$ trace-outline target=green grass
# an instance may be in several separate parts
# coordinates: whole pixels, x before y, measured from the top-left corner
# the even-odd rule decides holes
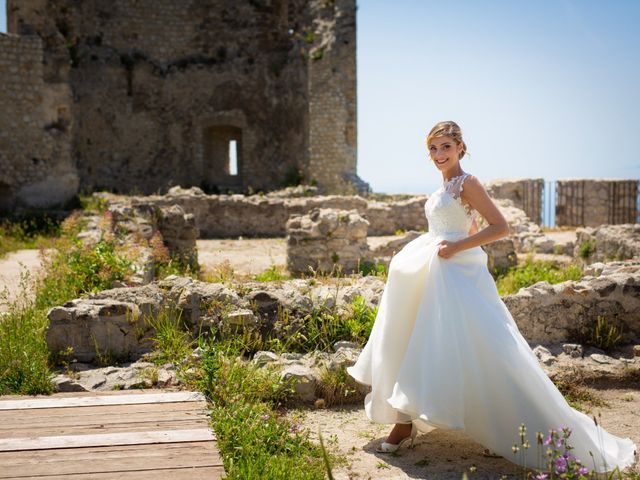
[[[577,265],[570,265],[563,268],[551,262],[539,260],[534,260],[530,255],[522,265],[511,268],[502,275],[498,276],[496,283],[500,295],[504,295],[516,293],[521,289],[529,286],[541,281],[546,281],[552,284],[559,283],[568,280],[578,280],[582,278],[583,274],[582,269]]]
[[[277,369],[268,367],[259,368],[234,357],[216,344],[204,344],[202,375],[197,387],[208,397],[211,404],[211,420],[217,436],[217,444],[222,454],[226,474],[229,479],[263,478],[276,479],[325,479],[326,474],[322,448],[310,441],[308,430],[299,428],[298,424],[289,421],[279,413],[293,395],[294,389],[292,382],[282,380]]]
[[[119,253],[111,240],[103,239],[92,247],[85,247],[75,237],[82,226],[77,216],[72,216],[61,225],[63,237],[53,240],[53,253],[43,258],[43,275],[33,278],[23,275],[20,290],[23,294],[19,299],[9,304],[9,312],[0,322],[0,393],[24,394],[50,393],[52,389],[50,364],[52,360],[45,339],[45,331],[48,324],[47,313],[49,309],[90,292],[99,291],[109,287],[113,280],[125,278],[131,271],[131,263]],[[26,292],[31,289],[35,294],[29,299]]]
[[[48,324],[45,310],[36,308],[33,301],[27,298],[28,285],[30,281],[29,275],[23,275],[20,284],[21,296],[9,303],[4,301],[9,307],[9,313],[0,317],[0,395],[13,394],[29,394],[52,393],[53,387],[49,365],[49,353],[45,338],[45,330]]]
[[[179,364],[183,360],[191,353],[195,343],[191,336],[188,326],[182,317],[180,312],[174,308],[163,308],[155,317],[148,320],[155,331],[155,337],[152,339],[154,344],[155,349],[152,355],[152,360],[156,363],[160,365],[167,363]]]
[[[60,235],[60,221],[44,214],[40,214],[14,220],[0,220],[0,258],[10,252],[25,249],[32,249],[50,246],[52,239]]]
[[[254,280],[264,282],[279,281],[285,280],[291,277],[284,274],[284,272],[275,265],[271,265],[267,270],[254,276]]]

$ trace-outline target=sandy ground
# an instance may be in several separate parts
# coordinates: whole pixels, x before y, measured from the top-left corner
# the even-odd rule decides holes
[[[348,466],[334,466],[333,472],[336,479],[346,480],[387,479],[427,479],[460,480],[464,471],[474,464],[477,468],[476,473],[468,473],[470,479],[497,479],[506,474],[511,478],[522,478],[517,466],[504,458],[486,457],[482,455],[483,447],[462,432],[453,430],[436,429],[428,433],[418,433],[414,449],[401,448],[393,454],[375,453],[375,448],[386,439],[393,426],[373,423],[366,417],[362,404],[354,405],[324,409],[301,409],[289,410],[286,415],[289,419],[301,422],[302,426],[310,430],[312,439],[317,441],[319,427],[325,444],[334,453],[345,455],[348,460]],[[640,448],[640,390],[625,389],[593,390],[609,403],[608,407],[592,408],[592,414],[601,413],[600,422],[609,433],[624,437],[630,437]],[[640,473],[640,466],[636,465],[633,470]]]
[[[198,260],[204,272],[212,271],[227,262],[236,273],[250,275],[261,273],[275,265],[282,270],[286,270],[286,238],[244,238],[240,237],[236,239],[209,239],[197,240]],[[395,235],[369,237],[367,240],[369,247],[373,248],[389,240],[397,238]]]
[[[34,249],[26,249],[9,253],[0,259],[0,312],[5,312],[8,310],[5,299],[5,294],[9,301],[15,300],[19,295],[24,287],[21,284],[21,275],[26,272],[33,277],[41,269],[41,260],[39,256],[39,251]],[[27,292],[28,295],[32,292]]]
[[[284,268],[286,264],[286,238],[271,238],[257,239],[240,237],[239,239],[213,239],[197,240],[198,260],[204,272],[210,271],[227,261],[235,272],[243,274],[260,274],[274,265]]]

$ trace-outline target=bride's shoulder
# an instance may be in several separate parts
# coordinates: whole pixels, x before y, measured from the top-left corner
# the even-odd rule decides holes
[[[465,176],[461,190],[461,195],[467,197],[472,196],[480,194],[486,190],[480,180],[473,174],[467,173]]]

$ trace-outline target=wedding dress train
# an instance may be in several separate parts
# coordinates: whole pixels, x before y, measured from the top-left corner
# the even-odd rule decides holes
[[[372,421],[389,424],[413,421],[420,431],[427,432],[436,428],[461,429],[477,442],[515,463],[520,463],[520,455],[513,455],[512,446],[520,443],[518,428],[524,422],[531,447],[525,451],[527,466],[537,466],[536,431],[548,436],[549,430],[566,426],[572,430],[568,443],[574,447],[571,453],[590,469],[595,469],[589,452],[593,452],[596,472],[610,471],[618,466],[621,470],[635,462],[635,444],[628,438],[623,439],[610,434],[586,415],[572,408],[545,373],[498,294],[494,281],[487,268],[487,254],[479,247],[464,250],[447,259],[439,257],[437,244],[441,239],[456,240],[467,236],[475,214],[459,197],[468,174],[464,173],[445,182],[424,204],[430,230],[410,242],[393,257],[390,263],[387,282],[378,306],[378,313],[368,341],[355,364],[346,370],[357,381],[373,388],[364,401],[366,415]]]

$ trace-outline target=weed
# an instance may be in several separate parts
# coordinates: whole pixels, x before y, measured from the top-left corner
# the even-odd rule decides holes
[[[622,324],[618,323],[609,323],[604,315],[598,315],[596,320],[594,321],[589,329],[590,333],[587,343],[608,352],[618,345],[622,337]]]
[[[596,239],[591,239],[582,242],[579,246],[578,251],[579,256],[583,259],[587,259],[591,257],[595,253],[596,245]]]
[[[582,269],[577,265],[572,264],[567,267],[562,268],[551,262],[539,260],[533,260],[533,256],[528,256],[524,264],[519,266],[510,268],[505,274],[498,276],[496,283],[500,295],[506,295],[516,293],[521,289],[529,286],[541,281],[546,281],[552,284],[559,283],[568,280],[578,280],[582,278],[583,274]]]
[[[282,272],[276,265],[271,265],[268,269],[261,273],[254,276],[255,281],[267,282],[276,281],[281,281],[290,278]]]

